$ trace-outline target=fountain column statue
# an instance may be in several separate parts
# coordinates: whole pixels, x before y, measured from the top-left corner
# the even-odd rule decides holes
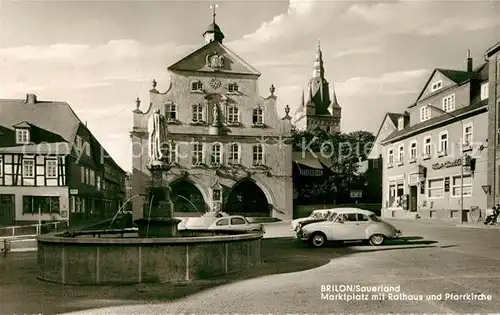
[[[139,219],[135,221],[138,227],[140,237],[174,237],[177,233],[177,225],[181,220],[174,218],[173,204],[171,197],[171,190],[166,176],[171,167],[166,161],[164,146],[168,145],[167,138],[167,127],[164,116],[157,110],[149,118],[148,125],[149,141],[148,145],[149,159],[149,163],[148,167],[151,177],[151,181],[149,186],[146,190],[146,200],[144,207],[143,218]]]

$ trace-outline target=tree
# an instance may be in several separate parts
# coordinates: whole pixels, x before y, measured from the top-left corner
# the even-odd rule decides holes
[[[324,199],[332,195],[332,190],[336,190],[335,198],[337,202],[342,202],[349,199],[349,192],[351,188],[362,188],[365,181],[364,176],[357,173],[359,165],[359,162],[366,159],[376,137],[372,133],[365,131],[356,131],[348,133],[343,133],[329,134],[319,129],[314,131],[295,131],[292,133],[293,137],[293,145],[294,151],[303,151],[326,157],[331,161],[331,168],[334,174],[328,178],[322,183],[303,187],[298,187],[299,194],[303,194],[313,199]]]

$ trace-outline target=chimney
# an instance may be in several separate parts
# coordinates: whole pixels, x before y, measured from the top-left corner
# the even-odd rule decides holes
[[[470,54],[470,50],[469,48],[467,52],[466,67],[466,71],[468,72],[472,72],[473,70],[473,59],[472,59]]]
[[[30,104],[36,104],[37,102],[37,96],[34,94],[27,94],[25,103]]]

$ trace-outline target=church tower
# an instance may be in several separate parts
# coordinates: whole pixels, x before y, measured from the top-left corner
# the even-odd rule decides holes
[[[333,87],[330,89],[329,84],[325,77],[324,65],[320,43],[318,42],[316,53],[316,58],[313,65],[312,76],[308,83],[307,101],[304,101],[304,92],[302,96],[301,104],[295,113],[293,119],[293,123],[298,130],[307,130],[312,131],[319,128],[331,134],[340,132],[341,108],[339,104]]]

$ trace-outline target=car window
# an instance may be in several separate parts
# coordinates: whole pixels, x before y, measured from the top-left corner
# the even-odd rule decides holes
[[[374,214],[370,214],[369,217],[370,220],[377,222],[381,222],[381,219],[377,216]]]
[[[340,216],[339,214],[335,220],[335,222],[344,222],[346,221],[345,214],[340,214]]]
[[[369,218],[364,214],[357,213],[359,214],[357,214],[358,216],[358,221],[369,221]]]
[[[217,222],[216,225],[219,226],[229,225],[229,219],[225,218],[226,219],[222,219]]]
[[[330,211],[326,211],[328,212],[324,212],[322,215],[322,219],[327,219],[330,215]]]
[[[355,213],[346,213],[348,214],[344,214],[345,220],[345,221],[350,222],[357,222],[357,214]]]
[[[240,218],[231,218],[231,225],[239,225],[244,224],[246,223],[244,219]]]
[[[329,215],[328,219],[329,221],[333,221],[337,216],[337,213],[333,212],[332,211]]]

